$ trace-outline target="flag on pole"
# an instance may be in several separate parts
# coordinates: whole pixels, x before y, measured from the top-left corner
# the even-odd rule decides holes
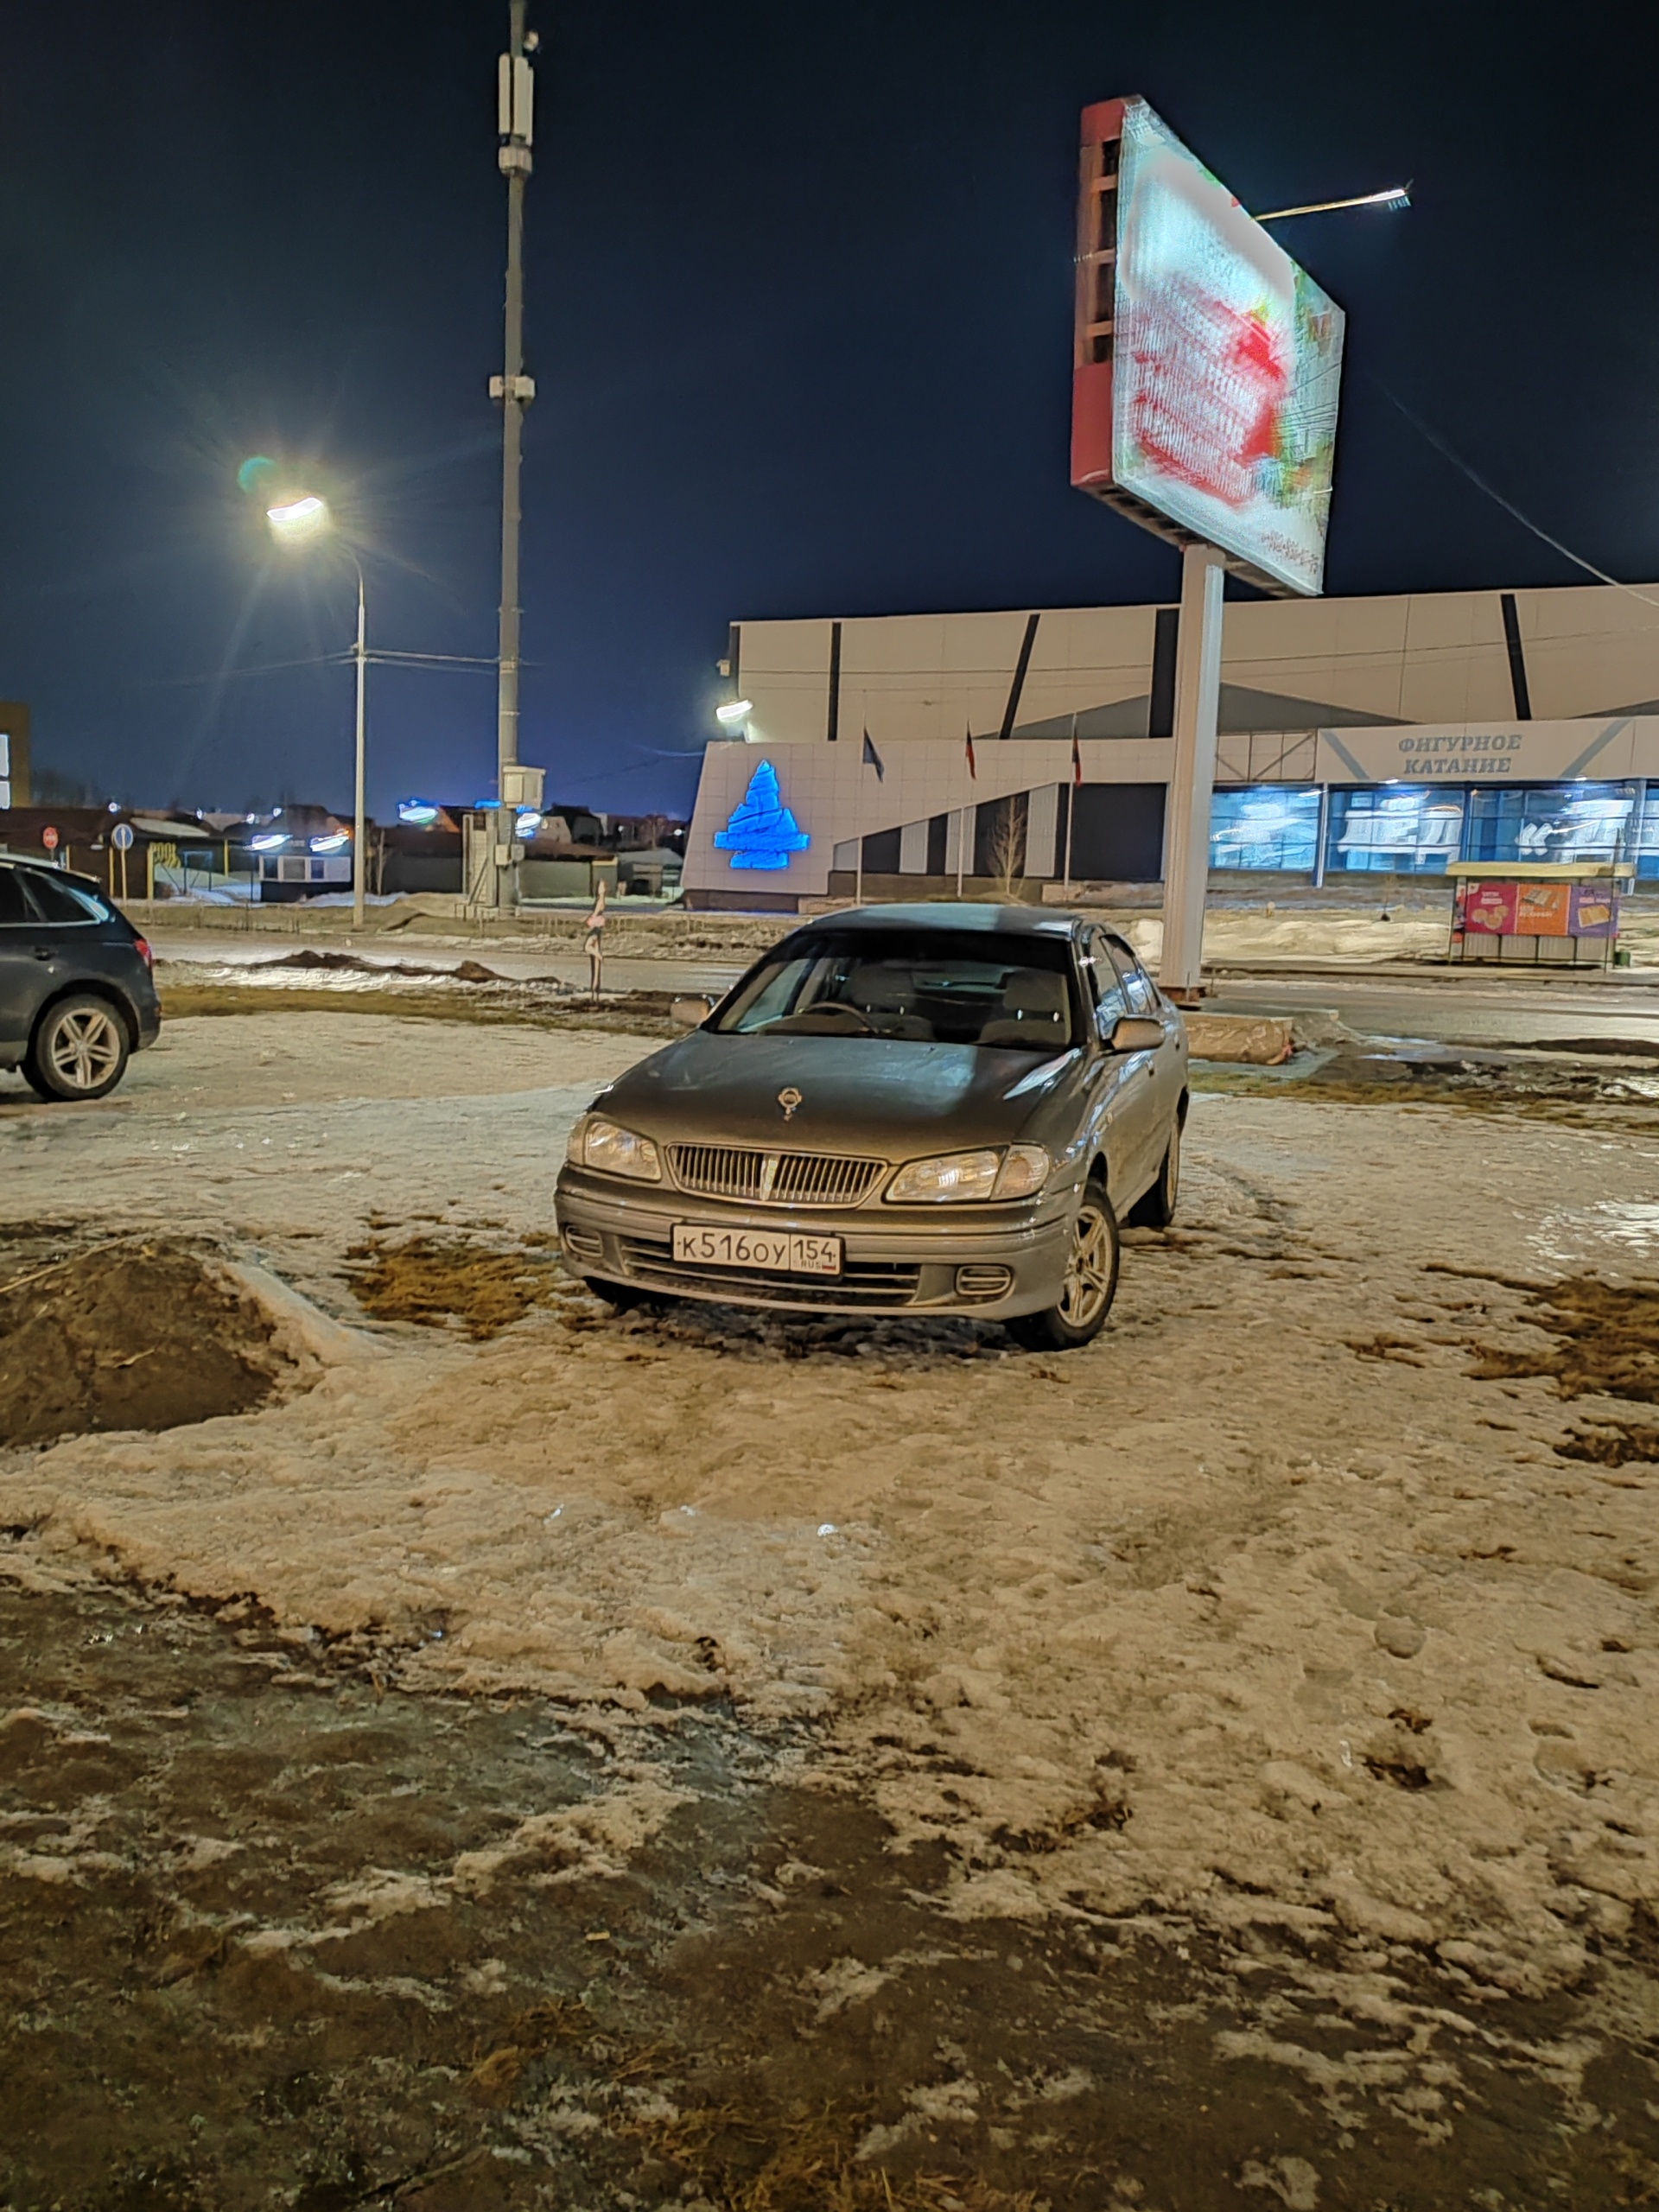
[[[976,768],[973,740],[970,730],[966,730],[964,739],[966,763],[969,777],[976,781]]]
[[[1081,787],[1084,780],[1082,765],[1077,738],[1074,728],[1071,739],[1071,753],[1072,780],[1074,787]]]
[[[879,781],[885,780],[885,766],[874,746],[867,728],[863,732],[862,748],[862,763],[874,767]]]

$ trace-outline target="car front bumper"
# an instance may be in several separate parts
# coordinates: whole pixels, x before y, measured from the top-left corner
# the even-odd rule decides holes
[[[954,1313],[997,1319],[1050,1308],[1060,1297],[1069,1248],[1070,1208],[1050,1196],[1022,1206],[893,1208],[877,1204],[844,1211],[727,1204],[684,1195],[662,1185],[627,1183],[566,1166],[558,1180],[555,1210],[566,1265],[601,1288],[608,1281],[652,1293],[721,1303],[815,1313]],[[671,1232],[676,1224],[732,1231],[839,1237],[842,1244],[842,1271],[836,1277],[674,1262]]]

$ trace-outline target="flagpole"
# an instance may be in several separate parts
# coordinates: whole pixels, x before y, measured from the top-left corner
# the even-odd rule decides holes
[[[957,896],[959,902],[963,900],[965,855],[965,850],[969,832],[969,808],[964,792],[964,802],[959,810],[957,845]],[[970,724],[964,724],[964,762],[969,777],[976,780]]]
[[[1065,869],[1063,890],[1069,896],[1071,879],[1072,839],[1077,787],[1077,715],[1075,710],[1071,716],[1072,772],[1067,791],[1067,816],[1065,847]]]

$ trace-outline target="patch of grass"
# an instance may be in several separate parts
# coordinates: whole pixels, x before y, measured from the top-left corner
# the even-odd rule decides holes
[[[163,1020],[282,1013],[353,1014],[484,1026],[509,1026],[554,1031],[593,1030],[667,1039],[683,1033],[667,1020],[668,994],[638,993],[594,1004],[579,996],[558,1005],[509,992],[489,995],[460,990],[380,989],[167,983],[160,990]]]
[[[1659,1428],[1614,1419],[1577,1430],[1555,1447],[1558,1455],[1611,1468],[1631,1464],[1659,1464]]]
[[[693,2191],[726,2212],[1034,2212],[1036,2192],[1007,2193],[978,2178],[924,2172],[897,2178],[880,2164],[857,2159],[855,2147],[869,2118],[828,2110],[767,2122],[753,2105],[733,2101],[618,2126],[614,2133],[638,2139],[651,2158],[671,2168]]]
[[[376,1236],[347,1253],[353,1289],[361,1306],[378,1319],[441,1326],[459,1323],[474,1340],[485,1340],[520,1320],[535,1306],[550,1303],[568,1286],[555,1252],[546,1249],[498,1250],[454,1236],[417,1235],[398,1244]]]
[[[1532,1290],[1520,1319],[1550,1338],[1534,1351],[1479,1346],[1478,1363],[1471,1371],[1477,1379],[1551,1377],[1564,1398],[1599,1393],[1644,1403],[1659,1403],[1659,1287],[1612,1285],[1591,1276],[1576,1276]]]

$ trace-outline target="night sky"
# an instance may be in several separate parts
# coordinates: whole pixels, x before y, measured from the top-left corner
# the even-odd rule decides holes
[[[1349,312],[1348,360],[1327,586],[1333,594],[1576,582],[1579,573],[1481,496],[1389,404],[1386,385],[1547,530],[1621,578],[1659,572],[1659,175],[1651,155],[1650,80],[1615,9],[1395,5],[1386,9],[975,0],[531,0],[543,39],[528,238],[528,365],[539,386],[527,428],[524,759],[546,763],[553,793],[617,811],[688,810],[729,619],[1135,601],[1175,594],[1176,555],[1067,486],[1076,112],[1088,100],[1140,91],[1253,207],[1414,182],[1414,209],[1298,221],[1278,233]],[[429,654],[490,655],[498,592],[499,423],[485,387],[499,362],[505,191],[494,164],[494,58],[505,41],[505,0],[86,0],[73,8],[15,3],[0,16],[0,689],[34,705],[36,767],[84,779],[95,796],[213,808],[350,797],[350,671],[276,666],[345,646],[353,619],[347,567],[273,556],[235,469],[262,451],[334,498],[365,549],[372,643]],[[370,806],[385,814],[401,794],[481,798],[494,769],[491,672],[373,671]]]

